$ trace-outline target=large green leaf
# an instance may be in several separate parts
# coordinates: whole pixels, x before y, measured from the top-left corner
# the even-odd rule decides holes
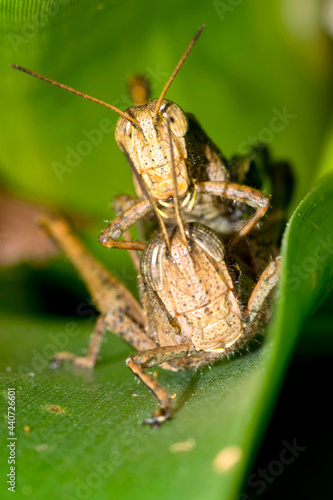
[[[81,321],[66,322],[27,318],[21,320],[11,317],[3,318],[1,331],[4,347],[3,366],[9,372],[1,378],[3,399],[0,406],[6,418],[6,387],[16,387],[17,397],[16,433],[17,437],[17,488],[22,497],[28,494],[37,500],[45,497],[66,499],[81,498],[105,499],[109,498],[126,499],[135,495],[136,499],[182,497],[197,499],[233,499],[238,491],[249,461],[258,443],[299,332],[304,320],[325,297],[332,286],[333,272],[333,221],[331,215],[333,208],[333,174],[324,179],[300,204],[289,223],[283,246],[283,271],[274,318],[263,346],[250,353],[196,372],[174,373],[159,371],[159,380],[172,393],[177,393],[175,418],[159,429],[152,430],[140,424],[155,406],[154,397],[141,385],[136,382],[123,362],[130,351],[118,338],[110,337],[103,351],[103,359],[90,377],[72,374],[71,370],[52,371],[48,366],[48,360],[57,349],[72,349],[78,351],[86,344],[91,325]],[[223,450],[236,460],[228,471],[228,459],[218,454]],[[185,442],[185,451],[175,451],[174,444]],[[29,425],[29,433],[23,429]],[[2,470],[9,466],[4,462]]]
[[[302,29],[306,8],[292,17],[287,2],[272,1],[270,10],[265,2],[170,2],[161,6],[153,2],[41,1],[0,1],[1,36],[0,75],[1,123],[0,161],[3,178],[13,190],[30,197],[96,214],[99,227],[91,230],[88,246],[133,287],[133,279],[125,253],[99,248],[95,237],[108,213],[107,203],[119,192],[131,192],[131,179],[125,160],[115,146],[112,131],[102,133],[102,142],[80,157],[75,167],[65,160],[68,151],[77,150],[87,131],[100,128],[104,118],[114,125],[117,119],[111,112],[7,68],[10,63],[20,64],[124,108],[129,104],[123,81],[134,72],[153,74],[152,82],[156,96],[197,27],[206,21],[207,28],[167,96],[195,114],[209,134],[228,155],[242,150],[256,138],[267,139],[276,156],[292,160],[298,182],[295,200],[300,200],[318,176],[333,169],[329,134],[321,168],[318,159],[331,110],[331,71],[327,41],[320,31],[314,15],[308,16],[309,25]],[[61,290],[75,287],[72,271],[57,263],[51,272],[23,267],[0,273],[4,284],[0,309],[8,311],[1,317],[1,410],[2,416],[1,471],[8,472],[6,446],[7,386],[17,388],[17,498],[72,498],[83,499],[175,497],[235,499],[262,435],[304,318],[325,298],[332,282],[332,176],[327,177],[308,195],[293,216],[284,239],[282,276],[275,316],[263,345],[253,352],[196,372],[172,373],[159,370],[159,380],[172,393],[177,393],[175,418],[155,432],[140,424],[156,405],[150,393],[136,381],[123,362],[131,350],[120,340],[109,335],[95,372],[89,377],[72,373],[71,369],[51,370],[47,364],[54,351],[63,348],[79,352],[87,343],[93,319],[46,318],[45,299],[35,282],[42,279],[58,286],[59,294],[50,296],[54,311],[63,312]],[[234,453],[235,465],[226,473],[213,463],[222,449]],[[70,169],[58,180],[53,162],[63,163]],[[279,131],[272,130],[272,119],[281,113],[286,115]],[[188,451],[176,451],[171,445],[185,441]],[[87,294],[82,289],[74,290],[79,304]],[[6,487],[3,480],[0,493],[6,499]]]

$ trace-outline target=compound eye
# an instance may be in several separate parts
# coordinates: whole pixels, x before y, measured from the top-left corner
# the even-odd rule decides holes
[[[169,121],[170,127],[173,133],[177,137],[184,137],[188,130],[188,122],[187,117],[183,110],[176,104],[170,101],[170,104],[165,107],[162,112],[164,117]]]
[[[207,227],[201,224],[192,222],[185,224],[185,231],[188,237],[193,241],[199,246],[209,255],[217,262],[223,261],[224,255],[224,248],[222,243],[214,231]]]
[[[117,122],[115,132],[115,136],[116,142],[118,146],[122,151],[126,151],[129,155],[133,152],[134,148],[134,133],[132,124],[121,115]]]
[[[158,236],[147,245],[144,250],[142,255],[140,267],[141,275],[144,282],[151,290],[157,291],[161,291],[163,288],[163,256],[165,252],[165,246],[163,238],[164,237]]]

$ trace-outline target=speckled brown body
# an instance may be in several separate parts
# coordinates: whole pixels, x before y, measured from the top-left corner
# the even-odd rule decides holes
[[[63,250],[78,270],[86,284],[96,305],[101,313],[93,333],[86,356],[80,357],[68,352],[59,352],[55,361],[71,360],[75,365],[88,368],[94,368],[105,330],[111,331],[125,340],[140,352],[127,359],[128,366],[154,393],[160,404],[160,408],[149,421],[154,426],[170,418],[172,411],[172,400],[166,391],[143,370],[160,364],[165,369],[177,370],[198,367],[226,356],[248,341],[258,330],[258,322],[262,322],[262,311],[265,315],[265,303],[278,278],[278,260],[272,261],[263,272],[251,293],[247,305],[240,304],[237,297],[237,291],[224,259],[224,248],[218,237],[209,228],[193,223],[185,226],[187,243],[183,241],[178,228],[170,230],[171,250],[170,256],[161,237],[154,239],[145,249],[141,263],[143,283],[142,307],[125,287],[90,254],[74,234],[65,220],[54,214],[43,218],[43,226]]]
[[[147,333],[159,346],[172,345],[188,345],[189,349],[200,352],[199,357],[181,360],[169,361],[177,369],[192,367],[194,362],[198,366],[220,358],[232,352],[240,345],[245,343],[254,334],[262,311],[268,321],[267,311],[263,306],[277,279],[277,261],[272,261],[265,270],[259,281],[261,285],[256,288],[254,283],[247,298],[249,307],[239,303],[237,288],[234,284],[225,260],[223,245],[212,230],[196,223],[185,224],[185,229],[188,240],[185,245],[179,230],[175,228],[170,231],[171,247],[171,254],[169,255],[163,238],[157,237],[146,246],[141,261],[141,273],[145,289],[145,296],[149,327]]]
[[[171,256],[167,255],[165,245],[160,239],[156,239],[148,245],[144,252],[142,260],[142,274],[144,282],[149,280],[150,287],[154,288],[160,300],[171,317],[178,323],[181,330],[181,336],[198,350],[217,352],[223,352],[239,338],[243,329],[242,312],[235,296],[233,283],[223,259],[223,245],[216,239],[214,251],[209,253],[197,243],[194,232],[199,233],[208,245],[215,236],[213,232],[202,226],[195,224],[185,225],[189,243],[189,249],[184,243],[178,230],[173,232],[171,246]],[[153,280],[154,266],[160,266],[161,272],[160,280]],[[153,262],[154,254],[159,256]]]

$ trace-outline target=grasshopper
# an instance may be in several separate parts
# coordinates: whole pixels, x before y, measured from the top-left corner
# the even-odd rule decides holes
[[[58,216],[44,216],[42,224],[70,259],[83,278],[101,314],[96,324],[86,357],[79,357],[67,352],[58,353],[56,361],[71,360],[76,366],[93,367],[98,355],[104,331],[111,330],[140,352],[127,358],[127,365],[154,394],[160,406],[146,422],[156,427],[172,416],[172,400],[165,389],[144,370],[159,365],[167,369],[176,370],[196,368],[225,357],[236,351],[256,334],[260,326],[268,320],[270,312],[268,297],[278,281],[279,257],[271,261],[261,275],[250,294],[245,309],[238,299],[238,292],[225,259],[224,245],[214,231],[204,225],[194,222],[183,224],[177,192],[174,198],[177,226],[166,228],[161,218],[161,234],[145,245],[141,260],[141,275],[143,287],[143,308],[127,289],[88,252],[71,230],[66,221]],[[177,181],[176,170],[173,166],[173,181]]]
[[[224,247],[217,235],[208,227],[195,223],[188,223],[181,227],[168,228],[171,254],[163,236],[158,236],[145,247],[141,262],[141,272],[144,285],[143,308],[122,283],[118,280],[91,255],[75,235],[66,220],[54,214],[44,216],[41,223],[79,271],[100,313],[94,329],[86,356],[80,357],[68,352],[57,353],[56,362],[71,360],[74,365],[86,368],[94,368],[104,333],[107,329],[122,338],[139,352],[127,359],[127,365],[153,393],[161,406],[146,422],[156,426],[172,416],[172,400],[166,391],[143,370],[159,365],[166,369],[177,370],[196,368],[225,357],[235,352],[252,338],[269,318],[270,308],[265,302],[278,280],[278,259],[273,260],[263,272],[253,290],[245,308],[238,301],[236,288],[224,259],[225,253]]]
[[[235,181],[243,181],[251,166],[251,160],[227,162],[219,150],[206,135],[194,117],[183,112],[180,107],[164,98],[167,91],[203,28],[201,27],[178,64],[159,98],[145,104],[145,91],[138,100],[138,105],[123,112],[106,103],[18,66],[13,67],[73,93],[107,107],[120,114],[116,129],[116,141],[125,154],[131,167],[138,199],[118,198],[117,202],[120,213],[101,235],[99,240],[106,246],[143,251],[140,267],[142,280],[141,305],[127,289],[87,251],[65,220],[55,214],[44,216],[42,223],[81,274],[100,313],[85,358],[66,352],[58,353],[57,361],[71,360],[75,365],[92,368],[95,364],[105,330],[111,330],[140,352],[127,360],[128,367],[155,393],[160,407],[147,422],[155,426],[170,418],[172,411],[171,399],[165,390],[145,372],[145,368],[161,364],[163,368],[176,370],[197,367],[227,356],[249,341],[268,318],[270,313],[269,296],[278,279],[279,261],[277,257],[264,267],[256,284],[246,289],[239,289],[223,245],[215,231],[220,235],[233,234],[228,246],[229,254],[254,227],[269,207],[269,198],[258,190]],[[162,232],[149,243],[129,241],[128,229],[139,220],[149,217],[154,211]],[[245,206],[249,206],[252,212],[244,221]],[[257,235],[253,240],[255,246],[261,245]],[[164,217],[171,223],[168,229],[163,221]],[[127,241],[116,241],[122,233]],[[221,203],[221,197],[230,201]],[[140,262],[135,259],[137,269]]]
[[[231,252],[246,234],[254,228],[259,220],[264,216],[270,204],[269,197],[257,189],[244,185],[245,177],[255,163],[251,158],[243,159],[235,158],[229,163],[219,149],[207,136],[193,115],[185,112],[175,103],[166,99],[165,96],[170,86],[205,26],[201,26],[174,70],[158,99],[148,101],[148,91],[143,81],[141,85],[131,85],[137,88],[135,99],[136,105],[122,111],[109,104],[17,65],[10,66],[94,102],[107,107],[120,115],[116,127],[115,135],[118,146],[131,160],[133,167],[134,182],[137,198],[119,197],[115,201],[117,216],[100,235],[99,240],[104,246],[132,249],[143,249],[144,243],[117,240],[124,233],[129,240],[127,230],[141,219],[147,220],[152,215],[153,205],[157,206],[159,214],[173,224],[175,220],[173,199],[177,191],[184,222],[195,221],[208,225],[221,236],[233,236],[228,243],[228,248]],[[171,153],[175,162],[177,182],[173,185],[172,176]],[[172,140],[170,144],[166,123],[170,123]],[[143,190],[138,178],[142,179],[145,189]],[[151,199],[145,195],[147,191],[150,195]]]

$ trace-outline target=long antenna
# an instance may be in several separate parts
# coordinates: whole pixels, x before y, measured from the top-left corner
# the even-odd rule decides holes
[[[173,147],[172,138],[169,120],[167,120],[168,133],[169,137],[169,145],[171,158],[171,162],[173,178],[173,183],[174,195],[173,195],[175,211],[177,223],[184,242],[186,246],[188,253],[189,253],[188,243],[186,234],[183,222],[180,211],[180,206],[178,193],[177,188],[177,182]]]
[[[205,25],[202,25],[198,30],[196,34],[192,40],[189,45],[176,67],[165,86],[159,98],[155,109],[154,116],[154,121],[156,122],[159,111],[163,100],[171,84],[175,78],[181,67],[188,56],[194,45],[205,27]]]
[[[159,223],[164,239],[166,243],[169,254],[171,255],[171,245],[170,241],[164,221],[160,213],[157,208],[155,203],[149,190],[146,186],[143,180],[135,168],[132,161],[123,144],[119,144],[124,152],[134,176],[138,182],[141,189],[148,199],[155,213]]]
[[[114,111],[128,120],[137,128],[140,124],[135,119],[126,113],[111,105],[103,101],[98,99],[76,90],[70,87],[36,73],[18,65],[10,64],[10,67],[18,70],[40,79],[55,86],[89,100],[106,107]]]

